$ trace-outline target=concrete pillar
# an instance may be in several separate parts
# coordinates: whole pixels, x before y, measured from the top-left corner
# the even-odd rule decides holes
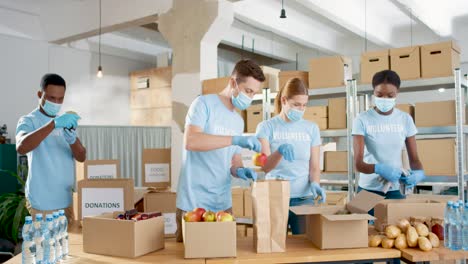
[[[201,92],[201,80],[217,77],[217,47],[223,36],[229,29],[233,21],[233,4],[225,0],[174,0],[172,8],[158,19],[158,28],[165,38],[170,44],[173,51],[172,62],[172,99],[173,113],[171,142],[172,152],[171,156],[172,162],[172,190],[176,191],[181,167],[183,144],[183,133],[186,114],[191,103]]]

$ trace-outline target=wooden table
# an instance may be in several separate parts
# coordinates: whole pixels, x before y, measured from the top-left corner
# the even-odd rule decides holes
[[[313,246],[313,244],[303,236],[289,236],[287,242],[287,252],[283,253],[262,254],[258,254],[254,252],[252,237],[247,237],[239,238],[237,244],[237,258],[201,259],[184,259],[184,247],[182,243],[176,243],[174,239],[166,239],[165,245],[165,249],[157,251],[135,259],[131,259],[114,257],[84,253],[82,245],[83,241],[80,229],[70,230],[69,237],[69,248],[70,254],[69,258],[61,263],[89,263],[93,264],[116,263],[205,263],[288,263],[320,262],[341,263],[351,263],[377,261],[391,263],[398,263],[401,255],[400,251],[395,249],[372,248],[329,250],[320,250]],[[19,254],[5,264],[21,264],[21,254]]]
[[[405,262],[410,263],[428,263],[432,261],[452,261],[466,259],[468,258],[468,252],[462,251],[454,251],[447,249],[442,246],[439,248],[434,248],[429,252],[424,252],[418,249],[414,248],[410,248],[401,250],[401,257]]]

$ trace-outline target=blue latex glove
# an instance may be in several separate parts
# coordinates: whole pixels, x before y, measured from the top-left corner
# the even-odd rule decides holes
[[[282,155],[284,159],[291,162],[294,161],[295,157],[294,156],[294,150],[292,145],[290,144],[285,143],[285,144],[280,145],[278,149],[278,152]]]
[[[74,129],[64,129],[64,136],[67,143],[71,145],[75,143],[77,138],[76,130]]]
[[[375,173],[386,179],[388,181],[393,183],[397,183],[401,177],[403,172],[402,169],[393,167],[385,164],[375,164]]]
[[[406,183],[407,188],[409,188],[413,187],[418,183],[422,181],[426,178],[425,174],[423,170],[413,170],[415,171],[411,171],[409,176],[403,176],[402,175],[401,180],[405,185]]]
[[[241,147],[244,148],[254,151],[258,153],[261,152],[261,144],[257,137],[253,136],[233,136],[232,139],[232,145],[236,145]]]
[[[244,180],[252,179],[254,181],[258,180],[257,179],[257,175],[255,171],[250,168],[246,168],[240,167],[242,168],[237,168],[236,172],[238,177]]]
[[[80,118],[79,116],[75,114],[66,113],[54,119],[55,127],[56,128],[69,128],[67,129],[75,128],[75,130],[78,125],[78,123],[77,123]]]
[[[317,182],[312,182],[311,185],[311,191],[314,198],[314,199],[319,196],[322,198],[317,202],[321,203],[325,203],[326,201],[326,193],[320,186]]]

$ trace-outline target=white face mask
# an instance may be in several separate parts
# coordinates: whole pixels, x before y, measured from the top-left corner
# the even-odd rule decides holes
[[[44,98],[44,103],[42,106],[40,98],[39,103],[41,107],[46,113],[47,115],[52,116],[56,116],[59,112],[61,108],[62,104],[59,104],[51,102]]]
[[[394,108],[396,104],[396,98],[388,98],[374,97],[374,102],[377,108],[378,109],[382,112],[384,113],[388,112]]]

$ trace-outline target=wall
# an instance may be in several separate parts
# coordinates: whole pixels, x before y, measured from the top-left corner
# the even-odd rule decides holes
[[[37,106],[37,94],[41,77],[48,72],[55,72],[63,76],[67,82],[67,92],[63,108],[65,110],[72,109],[78,112],[82,117],[80,124],[87,125],[130,125],[129,92],[129,72],[156,66],[147,63],[116,56],[102,55],[102,62],[105,76],[101,79],[97,79],[95,74],[97,69],[98,61],[97,53],[60,46],[52,45],[44,41],[19,38],[0,34],[0,74],[2,81],[0,92],[0,125],[7,124],[8,128],[8,137],[14,140],[15,130],[18,119],[23,115],[28,113]]]

